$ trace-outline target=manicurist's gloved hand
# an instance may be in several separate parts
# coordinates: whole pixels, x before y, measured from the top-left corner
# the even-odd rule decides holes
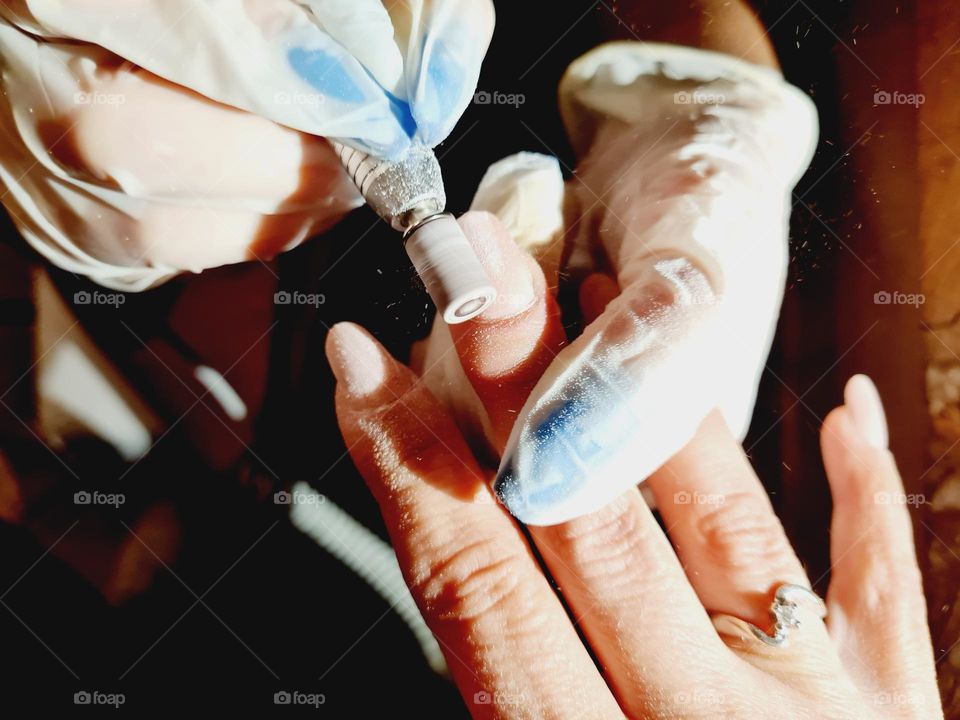
[[[503,456],[494,491],[518,519],[529,524],[548,526],[595,510],[657,469],[687,443],[710,410],[719,407],[734,433],[745,432],[780,306],[785,277],[791,190],[812,155],[817,132],[816,111],[808,98],[773,71],[722,54],[670,45],[626,42],[603,45],[573,63],[560,86],[561,109],[580,163],[566,189],[563,267],[572,275],[587,276],[581,290],[601,314],[552,361],[517,418]]]
[[[377,0],[94,0],[78,3],[43,0],[5,0],[0,8],[0,197],[26,240],[52,263],[116,289],[141,290],[182,272],[275,255],[326,228],[362,201],[324,138],[337,138],[379,157],[396,158],[414,142],[432,146],[446,138],[470,100],[494,25],[490,0],[411,1],[385,4]]]

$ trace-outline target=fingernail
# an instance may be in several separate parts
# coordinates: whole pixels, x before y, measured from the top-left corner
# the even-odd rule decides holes
[[[536,297],[536,289],[531,271],[531,264],[535,262],[528,254],[518,247],[496,216],[485,212],[471,212],[463,215],[459,220],[464,233],[471,244],[487,275],[497,292],[497,298],[483,314],[483,320],[498,320],[512,317],[532,306]]]
[[[878,391],[872,380],[867,375],[859,374],[849,378],[844,391],[844,403],[849,409],[853,424],[855,430],[868,445],[884,449],[888,448],[888,430],[882,402]]]
[[[388,375],[389,367],[387,358],[371,335],[357,325],[347,322],[342,322],[333,326],[328,334],[326,342],[326,353],[332,370],[337,380],[351,396],[361,397],[371,394],[383,385]]]

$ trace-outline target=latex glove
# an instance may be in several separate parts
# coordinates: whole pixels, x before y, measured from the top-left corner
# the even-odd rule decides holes
[[[0,178],[2,199],[26,239],[54,264],[116,288],[139,291],[182,271],[271,256],[325,228],[362,202],[323,137],[336,138],[385,158],[400,156],[412,143],[435,145],[447,135],[473,95],[481,62],[493,30],[493,12],[489,0],[381,2],[377,0],[111,0],[66,3],[50,0],[10,0],[0,5],[0,66],[3,94],[0,98]]]
[[[569,269],[586,271],[599,254],[621,289],[595,321],[551,363],[522,409],[508,441],[494,490],[514,515],[526,524],[555,524],[600,508],[624,490],[624,484],[640,482],[689,441],[711,408],[721,408],[731,429],[745,432],[781,302],[786,269],[790,191],[812,155],[817,127],[815,108],[808,98],[773,72],[724,55],[674,46],[615,42],[590,52],[571,65],[560,87],[561,108],[581,164],[567,188]]]

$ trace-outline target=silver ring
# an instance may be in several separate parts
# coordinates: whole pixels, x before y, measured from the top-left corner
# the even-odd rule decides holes
[[[770,610],[771,615],[774,619],[773,634],[767,633],[752,623],[746,623],[755,637],[767,645],[775,647],[785,647],[788,643],[790,630],[801,627],[801,622],[795,611],[799,608],[798,601],[802,602],[805,606],[814,611],[821,620],[827,616],[827,609],[823,600],[808,588],[801,585],[787,583],[778,586]]]

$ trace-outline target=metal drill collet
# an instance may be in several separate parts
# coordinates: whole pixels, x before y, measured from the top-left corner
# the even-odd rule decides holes
[[[452,215],[444,212],[446,200],[439,164],[431,148],[415,144],[398,161],[387,161],[374,158],[354,148],[333,141],[333,146],[346,170],[371,208],[395,229],[403,234],[406,251],[442,317],[449,324],[464,322],[482,313],[495,300],[496,292],[472,247]]]

